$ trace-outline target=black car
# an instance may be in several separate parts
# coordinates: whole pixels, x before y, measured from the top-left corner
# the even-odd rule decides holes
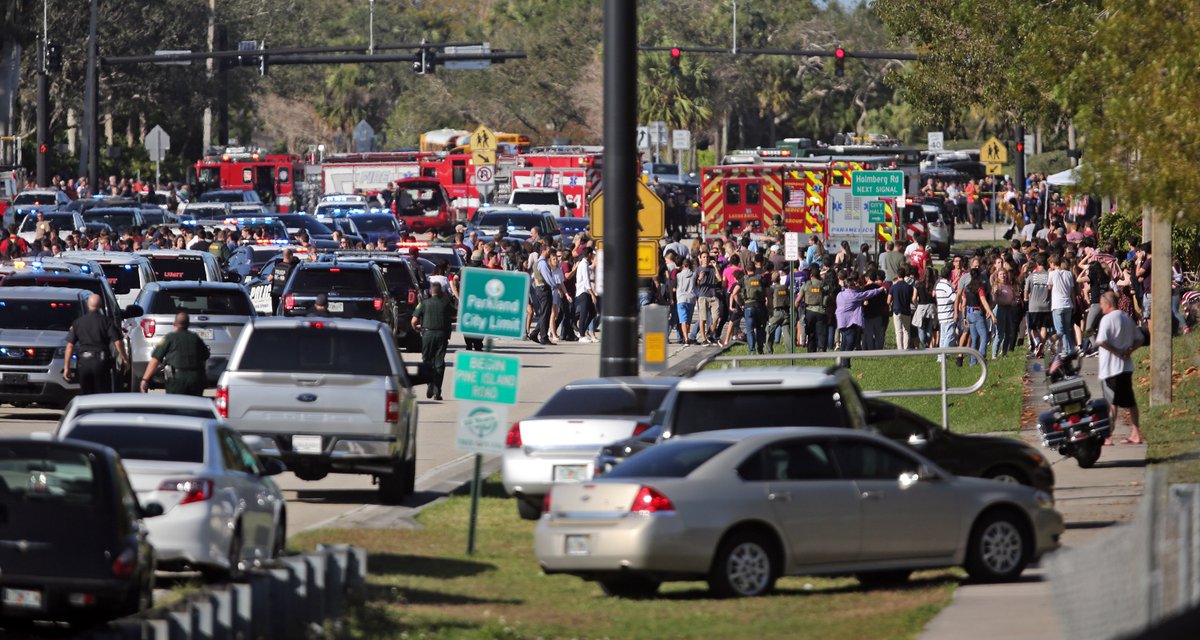
[[[322,261],[335,259],[340,263],[373,263],[381,270],[389,291],[396,302],[399,324],[399,329],[396,333],[399,347],[409,352],[418,352],[421,348],[420,335],[411,329],[411,318],[416,307],[426,295],[421,286],[421,275],[411,261],[395,253],[390,253],[363,251],[338,251],[333,254],[327,254],[321,257]]]
[[[401,327],[398,306],[379,267],[372,262],[335,261],[331,262],[307,262],[298,264],[293,270],[282,292],[280,305],[275,315],[290,316],[304,316],[310,313],[317,296],[323,294],[327,296],[329,316],[334,317],[371,319],[387,324],[398,341],[408,327]]]
[[[101,622],[136,613],[152,606],[155,554],[140,519],[163,513],[161,504],[140,505],[116,452],[106,447],[75,441],[59,442],[11,438],[0,440],[0,546],[0,636],[17,631],[38,619],[83,624]]]

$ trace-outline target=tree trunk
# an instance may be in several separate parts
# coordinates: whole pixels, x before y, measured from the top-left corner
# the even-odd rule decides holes
[[[1150,332],[1152,337],[1150,359],[1150,382],[1149,399],[1151,407],[1171,404],[1172,398],[1172,367],[1173,361],[1172,346],[1171,280],[1173,263],[1171,240],[1172,214],[1164,212],[1151,212],[1152,222],[1152,247],[1153,267],[1151,271],[1151,285],[1152,290]]]
[[[1067,135],[1068,133],[1068,147],[1069,151],[1074,152],[1076,149],[1076,132],[1073,121],[1072,119],[1068,124]],[[1078,166],[1078,159],[1072,155],[1070,158],[1070,166],[1073,167]]]
[[[103,117],[104,127],[104,132],[106,143],[110,147],[114,145],[115,136],[113,116],[111,112],[106,112]]]
[[[76,112],[74,108],[69,108],[66,113],[67,135],[68,155],[75,156],[77,152],[77,146],[78,124]]]

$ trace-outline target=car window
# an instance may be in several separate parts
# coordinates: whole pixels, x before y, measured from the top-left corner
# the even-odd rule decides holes
[[[540,192],[518,191],[513,194],[510,204],[517,205],[559,205],[559,194],[556,192]]]
[[[13,200],[13,205],[52,205],[56,203],[56,198],[54,194],[30,193],[17,194]]]
[[[290,292],[299,293],[356,294],[375,295],[378,291],[371,270],[367,269],[345,269],[336,267],[324,268],[300,269],[291,280]]]
[[[832,448],[843,478],[852,479],[896,480],[902,473],[916,472],[920,463],[915,459],[888,448],[873,443],[852,441],[841,441],[834,444]]]
[[[243,440],[235,434],[231,433],[232,443],[248,473],[258,475],[262,475],[262,469],[257,457],[245,444]]]
[[[204,259],[199,255],[152,255],[147,257],[158,280],[172,281],[187,280],[204,281],[208,280]]]
[[[379,376],[391,375],[391,367],[379,334],[373,331],[342,331],[325,328],[296,327],[292,328],[261,328],[253,331],[236,369],[243,371],[273,371],[340,374],[374,375]]]
[[[69,503],[82,507],[95,504],[98,496],[97,475],[94,460],[86,453],[49,445],[23,444],[0,447],[0,504],[39,499]]]
[[[352,220],[360,231],[373,232],[394,232],[399,230],[397,222],[395,218],[390,216],[355,216]]]
[[[218,438],[224,465],[227,470],[249,473],[253,473],[253,467],[247,466],[245,461],[237,445],[238,438],[227,430],[223,429],[218,432]]]
[[[884,436],[897,441],[907,441],[909,437],[914,435],[924,438],[928,438],[931,424],[918,416],[896,407],[886,407],[871,421],[870,426]]]
[[[200,463],[204,462],[204,443],[201,431],[194,429],[182,429],[158,426],[135,426],[79,425],[68,432],[67,437],[76,440],[82,440],[107,446],[115,450],[125,460],[137,460]]]
[[[564,388],[555,393],[535,415],[539,417],[547,417],[576,415],[599,416],[647,416],[657,408],[671,388],[666,386],[646,387],[618,386]]]
[[[129,293],[134,289],[140,288],[141,284],[138,266],[132,263],[124,264],[109,263],[102,266],[105,276],[114,294],[120,295]]]
[[[746,480],[787,481],[816,480],[829,480],[838,479],[838,473],[829,451],[824,444],[814,441],[795,441],[768,446],[747,459],[738,469],[739,476]]]
[[[0,329],[16,329],[62,331],[67,331],[72,323],[82,314],[82,306],[76,301],[12,299],[0,300]]]
[[[251,302],[244,290],[164,289],[155,293],[147,313],[158,315],[186,312],[190,314],[231,315],[246,316],[253,315]]]
[[[733,428],[796,426],[818,426],[841,427],[846,426],[846,418],[832,387],[822,387],[811,389],[742,390],[730,392],[708,390],[680,392],[675,403],[675,414],[671,419],[671,432],[675,435]]]
[[[500,213],[490,213],[484,215],[478,224],[482,227],[503,227],[513,230],[530,230],[536,228],[540,229],[543,216],[532,214]]]
[[[605,478],[683,478],[732,444],[728,442],[698,441],[679,441],[671,444],[650,447],[629,458],[622,464],[605,474]]]
[[[20,274],[9,276],[0,282],[0,286],[8,287],[13,286],[32,286],[58,288],[82,289],[103,296],[103,289],[98,279],[87,277],[74,278],[58,277],[51,275],[31,275]]]

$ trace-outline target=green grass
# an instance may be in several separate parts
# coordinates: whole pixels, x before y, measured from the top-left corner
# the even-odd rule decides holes
[[[1150,349],[1141,349],[1135,355],[1135,371],[1134,376],[1138,405],[1141,410],[1141,428],[1149,444],[1147,458],[1150,464],[1167,465],[1169,482],[1200,483],[1200,335],[1193,333],[1173,340],[1173,395],[1171,404],[1150,408],[1148,397]],[[1118,433],[1121,438],[1128,432],[1127,415],[1123,411],[1118,420]]]
[[[852,579],[784,578],[773,596],[751,599],[721,600],[710,598],[703,583],[667,583],[656,600],[632,601],[605,597],[596,584],[567,576],[543,576],[532,552],[533,522],[519,521],[513,501],[504,497],[495,479],[489,481],[481,501],[477,554],[465,554],[469,499],[460,495],[425,510],[417,519],[422,528],[415,530],[323,530],[301,533],[290,541],[294,548],[311,548],[318,543],[349,543],[369,550],[367,588],[333,637],[358,640],[406,638],[647,638],[745,638],[898,639],[915,637],[941,608],[948,604],[959,575],[958,571],[920,572],[905,588],[864,590]]]
[[[1017,432],[1020,426],[1023,396],[1023,381],[1026,363],[1022,348],[1017,353],[995,360],[988,360],[988,375],[983,387],[972,395],[948,397],[949,430],[961,433]],[[940,369],[935,357],[915,350],[912,355],[901,358],[852,358],[851,374],[863,390],[934,389],[940,387]],[[885,398],[891,402],[907,408],[941,424],[941,396]],[[965,363],[960,367],[951,359],[947,367],[947,387],[970,387],[979,377],[979,368]],[[794,361],[801,366],[828,366],[836,364],[836,356],[828,359]],[[746,355],[746,345],[738,344],[728,349],[724,355]],[[771,360],[758,364],[768,366],[789,365],[787,360]],[[886,348],[894,348],[890,325]],[[714,362],[709,368],[724,366]]]

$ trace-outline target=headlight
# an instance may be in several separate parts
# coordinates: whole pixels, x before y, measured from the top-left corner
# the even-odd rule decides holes
[[[1037,491],[1034,496],[1035,503],[1039,508],[1046,509],[1052,509],[1054,506],[1054,502],[1051,495],[1042,491]]]
[[[65,358],[66,350],[66,346],[61,346],[55,349],[54,356],[56,358]]]

